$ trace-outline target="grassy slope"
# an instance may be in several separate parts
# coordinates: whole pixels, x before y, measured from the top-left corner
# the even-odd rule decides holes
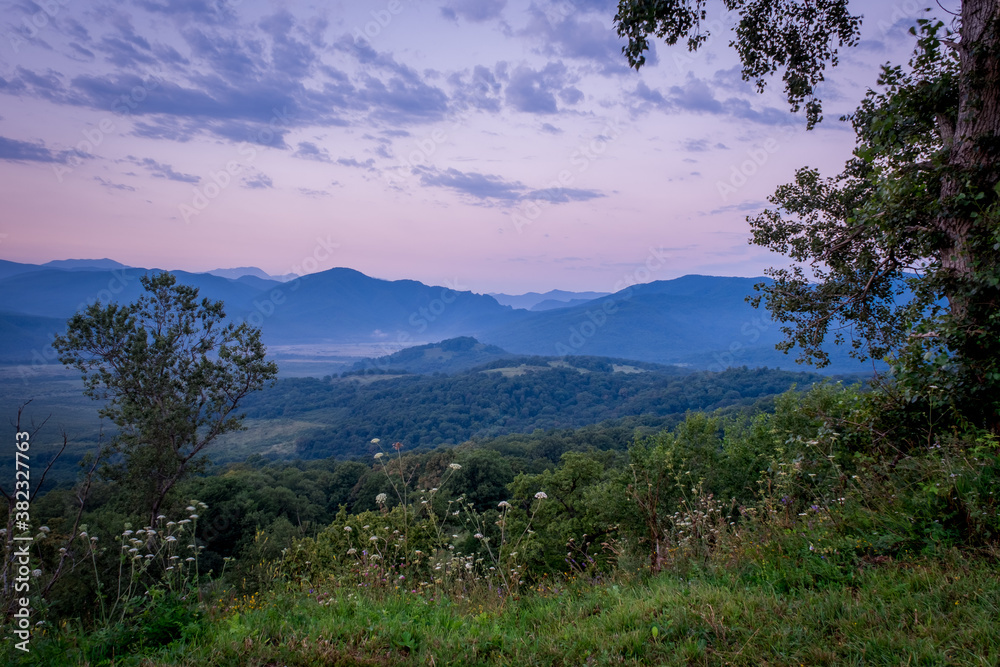
[[[187,641],[178,641],[145,660],[125,658],[113,664],[172,665],[712,665],[1000,665],[1000,572],[994,567],[960,563],[914,562],[892,563],[858,573],[850,587],[803,588],[777,593],[774,584],[739,574],[702,575],[687,579],[669,575],[591,586],[572,581],[532,592],[502,607],[494,601],[431,601],[416,595],[359,596],[348,589],[333,590],[330,604],[317,603],[318,591],[277,595],[239,613],[215,611]],[[71,640],[37,647],[32,657],[46,664],[82,664]]]

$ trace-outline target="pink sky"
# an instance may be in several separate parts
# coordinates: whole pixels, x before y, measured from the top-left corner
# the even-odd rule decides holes
[[[53,11],[25,0],[5,4],[0,54],[0,178],[4,182],[0,258],[22,262],[108,257],[132,265],[197,271],[251,265],[277,275],[346,266],[383,279],[407,278],[479,291],[610,290],[625,276],[642,277],[648,257],[667,257],[646,279],[667,279],[690,273],[755,276],[780,259],[748,245],[746,215],[762,209],[769,194],[806,164],[835,175],[853,147],[853,133],[836,118],[853,110],[886,61],[905,64],[914,40],[905,30],[921,12],[919,3],[851,3],[865,17],[863,43],[845,54],[823,88],[826,120],[813,132],[788,112],[777,85],[760,95],[741,80],[725,30],[697,54],[658,45],[655,62],[638,73],[627,68],[611,24],[616,2],[576,1],[469,0],[300,3],[239,1],[207,4],[174,0],[105,4],[69,0]],[[726,25],[720,3],[709,2],[709,22]]]

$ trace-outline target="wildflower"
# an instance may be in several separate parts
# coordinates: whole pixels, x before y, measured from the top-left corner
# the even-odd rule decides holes
[[[449,463],[449,468],[453,470],[460,470],[462,466],[460,464],[456,463]]]
[[[185,509],[190,512],[194,512],[196,508],[193,506],[187,506]]]
[[[166,518],[166,516],[161,514],[161,515],[156,516],[157,520],[162,520]]]
[[[374,535],[369,538],[370,543],[371,542],[375,542],[378,541],[378,537]]]
[[[547,497],[547,495],[544,491],[540,491],[536,493],[534,497],[539,500],[548,498]]]
[[[403,443],[399,442],[395,442],[392,446],[394,450],[399,451],[403,448]]]
[[[375,499],[378,505],[384,505],[387,501],[387,493],[378,493]]]
[[[173,542],[177,541],[177,538],[174,536],[168,536],[166,539],[167,542]]]
[[[195,559],[192,557],[188,557],[184,559],[186,560],[184,561],[189,562],[193,562]]]
[[[510,503],[507,501],[501,501],[498,505],[498,507],[502,509],[506,509],[511,507]]]
[[[376,445],[380,443],[380,439],[378,438],[374,438],[370,441],[371,443]]]
[[[44,525],[40,527],[39,530],[44,533],[49,533],[50,531],[49,527]]]
[[[125,536],[130,536],[134,534],[134,531],[130,530],[126,530],[123,534]]]
[[[357,550],[354,548],[350,548],[347,552],[348,555],[352,555],[356,554]]]
[[[83,538],[87,538],[88,536],[88,535],[86,531],[82,531],[79,535],[79,537]]]
[[[476,533],[474,536],[475,539],[483,539],[484,536],[480,533]]]
[[[349,532],[348,533],[352,531],[352,528],[349,526],[345,526],[344,528],[345,532]]]
[[[375,460],[376,459],[379,459],[383,457],[384,454],[381,452],[379,452],[374,455]]]
[[[39,569],[35,569],[31,573],[33,577],[37,578],[41,576],[43,572]]]
[[[170,527],[171,526],[177,525],[176,522],[172,521],[168,521],[170,522],[167,522],[166,526]]]

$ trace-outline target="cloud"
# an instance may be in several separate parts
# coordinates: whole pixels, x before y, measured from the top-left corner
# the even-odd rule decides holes
[[[46,147],[43,142],[27,142],[0,136],[0,160],[16,162],[39,162],[64,164],[75,158],[83,157],[85,155],[72,151],[54,151]]]
[[[605,196],[596,190],[565,188],[547,188],[532,190],[519,181],[508,181],[499,176],[469,172],[464,172],[451,168],[440,170],[434,168],[420,167],[413,170],[418,174],[422,185],[432,187],[441,187],[455,191],[482,202],[497,201],[503,203],[511,203],[519,201],[537,201],[542,200],[552,203],[566,203],[574,201],[585,201]]]
[[[791,123],[793,117],[790,113],[773,107],[755,108],[747,100],[732,96],[724,99],[717,97],[715,88],[707,81],[689,73],[683,85],[671,86],[666,96],[659,90],[650,88],[645,83],[640,81],[630,96],[635,99],[664,111],[717,115],[746,120],[765,125],[781,125]]]
[[[699,139],[689,138],[681,142],[682,150],[689,152],[706,152],[710,150],[728,150],[727,146],[720,142],[711,143],[711,140],[703,138]]]
[[[317,161],[330,163],[332,160],[327,150],[317,146],[310,142],[299,142],[298,149],[292,156],[295,157]]]
[[[136,188],[125,184],[114,183],[99,176],[95,176],[94,179],[101,184],[105,188],[132,192],[136,191]]]
[[[510,74],[510,80],[505,89],[505,101],[520,112],[540,114],[552,114],[558,111],[555,95],[561,92],[566,83],[567,69],[562,62],[552,62],[541,70],[535,70],[527,66],[519,66]]]
[[[520,34],[535,41],[539,46],[539,51],[545,55],[585,61],[596,67],[599,72],[607,75],[625,72],[628,68],[627,61],[622,53],[622,47],[626,42],[617,35],[616,31],[609,21],[596,18],[582,18],[578,7],[573,7],[569,13],[564,14],[557,8],[555,17],[550,17],[541,7],[533,4],[530,9],[530,20]],[[656,63],[655,46],[647,52],[647,62],[650,66]],[[607,19],[614,15],[614,11],[606,11],[601,14]],[[597,3],[591,3],[590,9],[604,9]]]
[[[563,130],[547,122],[542,124],[540,128],[542,132],[555,135],[562,134]]]
[[[501,62],[494,71],[482,65],[475,66],[472,70],[453,74],[447,79],[453,88],[453,101],[458,104],[469,106],[483,111],[498,112],[501,106],[501,78],[506,74],[506,64]]]
[[[426,186],[442,187],[454,190],[478,199],[497,199],[507,201],[515,201],[519,199],[526,188],[521,182],[507,182],[499,176],[462,172],[453,168],[449,168],[443,171],[426,168],[417,168],[421,183]]]
[[[639,99],[662,109],[669,109],[672,105],[663,95],[659,90],[649,88],[644,82],[640,81],[637,85],[633,95]]]
[[[176,171],[171,165],[161,163],[151,158],[139,158],[129,155],[124,160],[128,162],[143,167],[156,178],[162,178],[175,181],[187,183],[198,183],[201,179],[199,176],[181,173]]]
[[[586,201],[606,196],[597,191],[588,189],[562,188],[545,188],[526,193],[522,198],[525,200],[542,200],[552,203],[566,203],[574,201]]]
[[[370,158],[362,162],[360,162],[353,158],[340,158],[335,161],[338,164],[349,167],[360,168],[371,170],[374,168],[374,160]]]
[[[312,197],[321,197],[330,196],[329,192],[325,190],[318,190],[307,188],[301,187],[297,190],[305,196]]]
[[[272,179],[262,172],[257,172],[256,174],[244,177],[242,180],[242,187],[249,189],[273,189],[273,183]]]
[[[714,209],[709,212],[709,215],[713,215],[732,212],[754,212],[762,210],[768,206],[767,202],[757,200],[755,201],[746,201],[741,203],[733,204]]]
[[[452,0],[441,8],[441,14],[447,19],[456,21],[460,18],[470,22],[483,22],[500,17],[506,4],[506,0]]]
[[[188,55],[137,33],[126,15],[115,15],[106,34],[75,49],[76,58],[103,57],[111,66],[107,72],[68,75],[52,70],[33,71],[19,67],[10,78],[0,79],[0,91],[37,97],[61,104],[117,113],[131,117],[137,137],[186,141],[195,136],[210,135],[232,141],[245,141],[292,150],[285,142],[287,133],[294,128],[335,127],[382,122],[396,126],[441,121],[451,112],[452,101],[447,93],[432,82],[433,72],[420,73],[386,53],[377,51],[362,39],[356,42],[347,34],[330,46],[323,42],[323,20],[300,22],[284,10],[265,16],[252,25],[191,21],[181,31]],[[216,16],[217,12],[198,0],[177,1],[143,4],[153,12],[178,11],[190,17]],[[490,70],[477,68],[469,85],[497,87],[497,83],[479,81]],[[338,67],[321,59],[320,52],[339,57]],[[155,70],[153,77],[139,74]]]

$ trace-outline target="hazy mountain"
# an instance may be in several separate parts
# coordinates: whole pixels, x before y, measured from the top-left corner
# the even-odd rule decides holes
[[[297,274],[292,273],[275,276],[268,274],[259,268],[255,267],[239,267],[226,269],[220,268],[205,272],[217,276],[235,280],[246,276],[250,276],[267,281],[286,282],[293,280],[299,277]]]
[[[528,310],[536,312],[576,306],[590,302],[593,299],[584,299],[572,299],[568,301],[563,301],[548,299],[534,305]]]
[[[234,279],[235,281],[249,286],[262,292],[271,289],[281,286],[283,283],[276,280],[266,279],[251,275],[244,275]]]
[[[56,353],[50,346],[54,335],[66,333],[66,319],[34,316],[21,313],[0,312],[0,362],[24,364],[31,366],[48,363],[56,363]]]
[[[0,280],[14,275],[36,271],[37,271],[41,268],[37,265],[14,262],[6,260],[0,260]]]
[[[157,269],[126,268],[110,271],[98,270],[74,271],[41,268],[35,271],[16,274],[0,280],[0,310],[45,317],[67,318],[93,301],[129,303],[135,300],[143,293],[139,278],[147,273],[161,271]],[[244,317],[253,306],[252,301],[261,291],[243,283],[210,275],[173,271],[180,282],[199,288],[201,297],[224,301],[228,315],[236,317]]]
[[[78,259],[54,260],[41,265],[42,267],[69,270],[108,270],[128,268],[127,265],[121,263],[107,258],[101,259]]]
[[[498,303],[493,297],[405,280],[379,280],[348,268],[336,268],[280,284],[248,274],[235,280],[206,273],[173,272],[182,283],[198,287],[203,297],[224,302],[228,316],[261,327],[267,345],[306,346],[296,354],[309,356],[309,345],[377,345],[389,353],[430,341],[469,336],[494,349],[474,351],[488,355],[508,353],[552,356],[583,355],[612,357],[714,370],[743,365],[799,369],[793,357],[777,352],[773,345],[782,339],[778,326],[744,301],[760,278],[731,278],[692,276],[640,285],[592,300],[549,310],[531,312]],[[142,293],[139,279],[148,269],[68,270],[4,262],[0,268],[0,300],[0,334],[6,351],[0,358],[10,361],[28,359],[55,331],[65,330],[57,324],[94,300],[132,302]],[[445,351],[438,344],[404,357],[412,372],[420,372],[457,350]],[[831,372],[862,372],[870,369],[849,358],[843,348],[832,348]],[[400,360],[392,355],[375,363],[393,366]],[[558,297],[596,294],[563,292]]]
[[[265,339],[271,342],[384,342],[395,345],[466,335],[514,322],[527,314],[499,304],[491,297],[408,280],[390,281],[372,278],[352,269],[336,268],[323,272],[310,274],[279,288],[281,303],[263,302],[257,310],[264,316],[263,328]]]
[[[509,358],[515,356],[498,347],[484,344],[471,337],[459,337],[431,344],[411,347],[383,357],[364,359],[354,365],[354,371],[386,371],[401,370],[409,373],[428,374],[439,372],[449,374],[467,370],[496,360]]]
[[[719,370],[731,365],[764,365],[789,369],[810,370],[794,363],[794,357],[776,351],[773,346],[782,339],[778,325],[772,322],[765,311],[755,310],[744,299],[753,292],[753,285],[766,278],[729,278],[691,275],[680,278],[638,285],[601,299],[574,307],[531,313],[515,325],[504,325],[479,335],[481,341],[497,345],[513,353],[549,355],[587,355],[614,356],[667,364],[688,364],[694,367]],[[835,348],[829,372],[858,372],[866,369],[840,349]]]
[[[566,302],[577,300],[587,301],[610,295],[609,293],[597,292],[573,292],[561,290],[551,290],[544,293],[530,292],[519,295],[509,295],[501,293],[490,293],[499,303],[519,309],[531,309],[535,306],[545,301]]]

